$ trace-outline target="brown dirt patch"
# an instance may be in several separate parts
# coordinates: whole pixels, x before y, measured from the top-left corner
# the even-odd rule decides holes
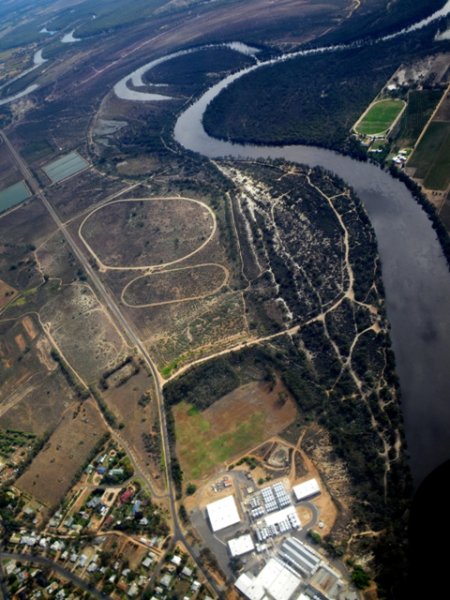
[[[36,329],[32,319],[28,316],[27,316],[22,319],[22,324],[30,340],[30,341],[34,340],[37,335],[38,335],[38,331]]]
[[[16,344],[18,348],[21,353],[25,351],[26,347],[26,343],[24,338],[22,334],[17,334],[14,339]]]
[[[70,411],[66,412],[58,426],[50,437],[48,442],[38,454],[29,467],[16,483],[17,488],[35,499],[47,507],[52,508],[58,505],[70,487],[77,472],[83,466],[92,450],[100,440],[106,429],[97,409],[90,399],[83,403],[78,412]]]

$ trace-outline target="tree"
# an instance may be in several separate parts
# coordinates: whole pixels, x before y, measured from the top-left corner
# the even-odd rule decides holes
[[[351,579],[356,588],[361,590],[367,588],[370,582],[370,578],[369,576],[360,565],[356,565],[353,570],[351,575]]]

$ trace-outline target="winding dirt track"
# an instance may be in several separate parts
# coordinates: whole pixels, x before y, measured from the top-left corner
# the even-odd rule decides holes
[[[199,300],[206,298],[219,292],[222,288],[226,286],[229,280],[230,274],[229,269],[218,263],[202,263],[196,265],[154,272],[138,276],[126,284],[121,293],[121,302],[126,306],[130,308],[148,308],[197,300]],[[125,298],[126,291],[132,284],[141,279],[148,278],[158,274],[163,274],[188,270],[194,270],[203,267],[215,267],[221,269],[224,274],[224,278],[220,286],[206,292],[204,294],[174,299],[144,304],[130,304]]]
[[[115,200],[106,204],[102,204],[96,208],[85,217],[78,228],[78,235],[92,256],[97,262],[101,269],[105,271],[111,270],[122,271],[131,271],[160,270],[188,259],[200,252],[213,238],[217,230],[217,220],[215,214],[209,206],[202,202],[196,199],[178,196],[173,197],[162,197],[146,198],[124,199]],[[164,263],[160,263],[137,266],[112,266],[104,264],[82,234],[82,230],[85,224],[95,213],[104,208],[113,204],[124,203],[133,203],[144,201],[150,202],[157,201],[178,201],[182,200],[198,204],[203,208],[207,210],[212,220],[212,227],[209,235],[206,240],[199,245],[196,249],[180,258]]]

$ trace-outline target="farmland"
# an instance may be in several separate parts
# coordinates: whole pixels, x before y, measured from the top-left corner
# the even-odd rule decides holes
[[[418,146],[408,162],[408,167],[415,168],[414,177],[422,180],[425,187],[429,189],[440,190],[445,190],[448,186],[450,182],[450,122],[440,121],[434,120],[429,126]]]
[[[209,475],[218,467],[256,446],[288,426],[296,418],[296,407],[281,383],[272,388],[267,384],[259,382],[253,382],[240,387],[218,400],[203,412],[190,403],[182,402],[173,408],[177,445],[177,451],[186,480],[199,480]]]
[[[406,107],[400,118],[398,130],[396,134],[395,144],[398,149],[412,146],[418,138],[442,95],[442,90],[414,90],[409,92]]]

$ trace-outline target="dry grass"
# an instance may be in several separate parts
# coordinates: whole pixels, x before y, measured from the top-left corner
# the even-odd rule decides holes
[[[114,365],[125,352],[125,346],[123,340],[88,286],[75,284],[66,287],[42,308],[41,315],[43,321],[50,323],[50,332],[68,363],[88,382],[96,381],[104,370]]]
[[[128,304],[134,306],[173,302],[195,297],[199,299],[215,292],[226,282],[228,272],[218,265],[200,265],[192,267],[175,269],[143,276],[133,280],[123,293],[123,299]]]
[[[29,495],[47,507],[52,508],[58,505],[73,483],[73,479],[80,468],[82,468],[92,450],[105,432],[105,427],[96,407],[90,399],[82,404],[80,410],[76,413],[71,411],[66,413],[44,448],[36,457],[30,466],[16,483],[17,488]]]
[[[156,265],[177,261],[196,250],[209,236],[213,227],[212,216],[204,205],[184,199],[147,199],[145,200],[123,201],[113,202],[91,214],[81,227],[81,234],[104,265],[112,267],[131,267]]]
[[[176,427],[177,450],[186,481],[197,480],[208,476],[219,466],[260,444],[265,440],[285,428],[295,419],[297,412],[294,402],[280,382],[272,391],[267,383],[253,382],[240,387],[216,402],[206,410],[201,412],[190,404],[182,402],[173,409]],[[283,393],[284,400],[280,402],[280,393]]]

